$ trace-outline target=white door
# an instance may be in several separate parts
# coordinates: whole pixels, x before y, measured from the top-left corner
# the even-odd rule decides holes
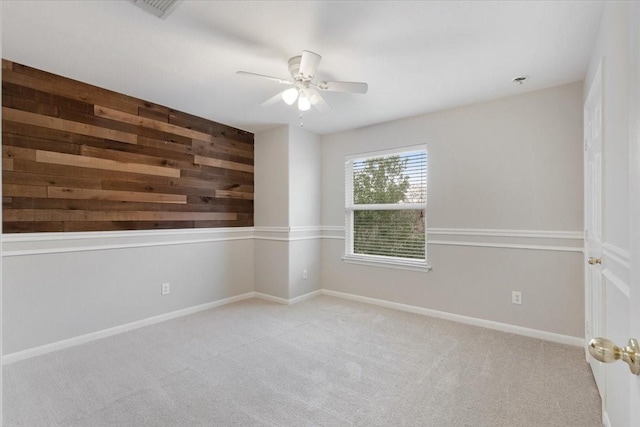
[[[592,338],[602,336],[604,332],[604,300],[605,296],[603,287],[602,264],[589,264],[587,260],[602,260],[602,193],[603,189],[602,180],[602,75],[602,67],[600,66],[589,90],[584,109],[584,129],[585,149],[584,172],[585,194],[585,282],[585,306],[586,310],[585,323],[585,347]],[[604,404],[605,398],[605,369],[602,363],[590,357],[587,350],[587,359],[591,366],[598,389]]]
[[[631,3],[627,9],[628,29],[626,64],[615,64],[627,71],[628,83],[626,93],[608,93],[602,85],[602,65],[598,71],[585,101],[585,225],[586,335],[587,339],[598,336],[606,338],[630,354],[630,364],[620,361],[604,364],[587,355],[602,398],[604,424],[613,427],[640,426],[640,376],[632,374],[630,368],[634,360],[640,363],[640,350],[631,353],[629,338],[640,339],[640,3]],[[629,208],[629,220],[619,224],[608,221],[607,213],[614,212],[617,206],[604,206],[604,200],[627,201]],[[602,224],[609,224],[629,234],[629,251],[610,243],[607,238],[607,229],[603,229]],[[620,99],[629,107],[617,111],[625,116],[612,118],[603,120],[602,99]],[[613,140],[603,139],[603,127],[612,126],[612,122],[628,124],[628,137]],[[628,156],[606,156],[612,146],[617,147],[611,152],[626,152],[616,148],[622,147],[627,148]],[[603,180],[614,176],[617,185],[603,185]],[[613,353],[596,352],[601,358],[613,360]],[[600,350],[612,347],[600,340]],[[605,186],[611,194],[602,193]],[[624,171],[624,179],[620,179],[620,171]],[[619,136],[625,133],[615,133]]]
[[[629,97],[630,101],[629,128],[630,148],[629,146],[630,162],[629,166],[630,174],[629,190],[630,194],[630,283],[631,302],[630,331],[634,337],[640,339],[640,3],[636,2],[630,6],[629,21],[630,36],[629,37],[630,69]],[[630,378],[630,426],[640,426],[640,376]]]
[[[611,211],[604,206],[605,197],[603,180],[612,172],[604,168],[626,169],[627,165],[614,163],[623,160],[605,159],[604,144],[627,144],[629,141],[603,141],[603,99],[608,94],[603,92],[602,63],[597,71],[585,102],[584,110],[585,164],[585,295],[586,309],[585,335],[587,343],[594,338],[603,337],[622,347],[627,345],[627,341],[630,336],[630,320],[639,313],[631,304],[630,267],[630,256],[629,252],[607,242],[607,230],[602,226],[607,223],[607,212]],[[628,427],[639,424],[631,424],[631,415],[632,407],[629,393],[632,379],[637,378],[631,374],[628,366],[622,362],[605,364],[590,356],[587,350],[587,359],[591,367],[602,401],[603,422],[605,426],[618,427]],[[623,196],[631,198],[632,194],[625,189]],[[631,222],[626,229],[631,230]]]

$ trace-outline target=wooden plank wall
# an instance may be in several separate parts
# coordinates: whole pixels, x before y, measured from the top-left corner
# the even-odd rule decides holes
[[[8,61],[2,60],[2,121],[3,225],[5,233],[88,231],[243,226],[253,226],[253,167],[254,159],[253,134],[161,106]]]

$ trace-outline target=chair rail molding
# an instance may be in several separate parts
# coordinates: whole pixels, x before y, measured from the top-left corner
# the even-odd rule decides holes
[[[122,249],[157,246],[192,244],[202,243],[253,239],[254,227],[230,227],[223,228],[182,229],[162,230],[146,230],[85,232],[6,234],[2,234],[2,257],[7,257],[104,250]]]
[[[2,235],[2,257],[7,257],[56,253],[117,249],[156,246],[188,244],[240,240],[263,240],[284,242],[319,239],[344,240],[344,226],[314,226],[269,226],[151,230],[81,232],[19,233]],[[573,231],[518,230],[432,228],[428,230],[428,236],[438,236],[438,239],[429,239],[428,244],[433,245],[542,250],[573,252],[583,252],[582,233]],[[603,245],[605,255],[624,267],[629,268],[629,252],[609,244]]]
[[[428,240],[426,244],[431,245],[458,246],[492,248],[517,249],[532,250],[550,251],[573,252],[583,253],[583,247],[561,246],[541,245],[519,244],[497,243],[470,242],[466,241],[455,241],[433,240]]]
[[[322,226],[275,226],[256,226],[254,229],[254,239],[259,240],[288,241],[309,240],[322,238]]]
[[[582,231],[568,231],[546,230],[527,230],[505,229],[474,229],[452,228],[428,228],[427,233],[431,235],[447,235],[470,236],[497,237],[512,237],[550,239],[559,239],[582,240],[584,235]]]
[[[449,228],[427,228],[427,237],[438,236],[438,239],[428,239],[428,245],[459,246],[490,248],[524,249],[583,253],[583,231],[545,230],[491,229]],[[322,237],[328,239],[344,239],[344,226],[322,226]]]

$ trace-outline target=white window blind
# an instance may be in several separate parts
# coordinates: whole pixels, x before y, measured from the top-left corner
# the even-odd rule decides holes
[[[420,146],[347,158],[345,165],[345,222],[346,244],[345,258],[355,258],[386,263],[394,263],[407,265],[426,266],[426,212],[427,190],[427,156],[426,147]]]

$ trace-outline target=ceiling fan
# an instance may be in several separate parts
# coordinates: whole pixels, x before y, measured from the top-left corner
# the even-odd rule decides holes
[[[263,103],[262,106],[270,106],[282,99],[286,104],[292,105],[298,100],[298,110],[307,112],[312,106],[321,112],[327,111],[331,108],[317,91],[332,91],[365,94],[368,89],[367,83],[357,82],[331,81],[314,81],[314,77],[321,60],[321,56],[315,53],[304,50],[300,56],[292,57],[288,62],[288,66],[291,76],[291,80],[244,71],[237,71],[237,74],[258,77],[275,81],[281,84],[294,86],[284,90]]]

